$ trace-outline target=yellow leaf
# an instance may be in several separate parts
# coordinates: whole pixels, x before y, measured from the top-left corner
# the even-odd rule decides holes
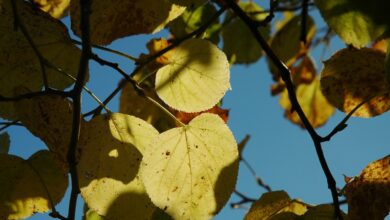
[[[155,33],[159,31],[168,23],[184,12],[185,7],[175,5],[166,0],[130,0],[105,0],[103,1],[92,1],[90,19],[91,41],[95,44],[108,44],[116,39],[132,35],[147,33]],[[78,1],[71,1],[71,14],[72,28],[76,35],[80,36],[80,31],[79,27],[80,21],[80,10]]]
[[[302,219],[305,220],[333,220],[335,219],[334,208],[332,205],[324,204],[313,207],[309,208],[309,209],[305,214]],[[342,212],[341,214],[342,214],[344,220],[348,220],[347,216]]]
[[[37,212],[43,213],[52,209],[51,203],[57,204],[62,198],[68,186],[68,179],[67,174],[62,171],[60,167],[53,158],[49,151],[39,151],[33,155],[27,160],[12,155],[0,154],[0,200],[2,201],[0,204],[0,219],[19,219],[26,218]]]
[[[13,97],[16,88],[21,86],[27,88],[31,91],[40,91],[43,85],[42,72],[38,57],[19,28],[15,31],[14,26],[14,17],[10,1],[8,0],[0,0],[0,15],[1,13],[0,25],[0,95],[8,97]],[[77,74],[81,51],[71,42],[65,26],[59,21],[51,17],[42,11],[34,9],[32,5],[22,0],[15,0],[19,17],[26,28],[33,42],[44,58],[51,64],[61,69],[65,72],[75,77]],[[45,69],[49,85],[53,88],[64,89],[74,82],[63,74],[52,68],[46,66]],[[12,103],[0,103],[0,117],[14,120],[17,119]]]
[[[70,0],[32,0],[32,2],[42,10],[48,13],[53,17],[58,19],[64,17],[68,13],[70,2]]]
[[[224,122],[219,116],[207,112],[196,117],[186,126],[172,129],[160,134],[146,150],[141,165],[141,176],[148,194],[152,200],[154,204],[163,210],[175,219],[210,219],[220,210],[230,197],[235,185],[238,169],[238,155],[237,144],[231,132]]]
[[[355,180],[347,184],[345,192],[347,198],[349,211],[348,214],[350,220],[361,220],[365,219],[382,220],[389,214],[390,210],[390,155],[389,155],[381,159],[370,163]]]
[[[68,166],[66,157],[70,141],[72,125],[72,105],[68,99],[53,95],[47,95],[45,96],[37,97],[30,99],[25,99],[14,103],[17,110],[17,114],[19,119],[28,130],[34,135],[40,138],[46,144],[49,149],[62,164],[65,170]]]
[[[263,220],[272,218],[273,219],[285,219],[285,214],[281,215],[280,214],[285,212],[289,213],[293,213],[297,215],[302,215],[307,211],[307,206],[303,203],[291,199],[285,191],[276,191],[263,194],[260,199],[253,203],[249,211],[245,217],[245,220]],[[290,216],[292,214],[286,214]]]
[[[345,48],[334,54],[329,60],[324,62],[325,66],[321,74],[321,90],[330,103],[343,112],[348,113],[363,101],[370,100],[358,109],[353,115],[360,117],[372,117],[384,113],[390,109],[390,93],[389,86],[386,80],[384,63],[385,61],[385,53],[376,49],[366,48],[359,49],[349,48]]]
[[[78,167],[81,194],[90,209],[110,220],[133,219],[148,219],[152,214],[155,208],[146,193],[143,184],[140,180],[138,172],[142,157],[143,152],[149,147],[151,141],[158,135],[158,131],[154,129],[151,125],[140,119],[133,116],[117,113],[106,115],[100,115],[94,118],[89,122],[85,123],[82,130],[79,145],[82,152]]]
[[[156,76],[156,91],[158,95],[166,104],[175,109],[186,112],[197,112],[206,110],[212,108],[223,97],[225,93],[230,87],[230,74],[229,65],[227,60],[225,54],[214,45],[207,40],[195,39],[190,39],[185,42],[176,48],[169,64],[159,69]]]
[[[296,90],[296,95],[301,106],[309,121],[314,128],[319,127],[325,124],[329,118],[334,112],[334,108],[328,102],[321,92],[319,84],[319,79],[315,78],[310,84],[299,84]],[[291,103],[286,88],[281,95],[279,102],[281,106],[285,109],[285,116],[294,123],[304,127],[304,126],[296,112],[291,112]]]

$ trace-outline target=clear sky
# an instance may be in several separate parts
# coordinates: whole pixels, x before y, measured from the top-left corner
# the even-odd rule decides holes
[[[293,198],[298,198],[307,203],[313,204],[328,203],[332,201],[331,195],[315,152],[314,146],[307,132],[284,118],[283,111],[278,102],[278,97],[270,96],[270,88],[272,81],[264,57],[258,63],[247,66],[234,66],[231,71],[231,78],[232,90],[228,92],[223,101],[223,107],[230,109],[229,126],[238,142],[247,134],[252,136],[244,151],[243,156],[253,167],[259,176],[274,190],[285,190]],[[348,127],[323,146],[328,163],[339,188],[344,186],[343,174],[350,176],[358,175],[363,168],[371,162],[389,154],[389,135],[390,116],[388,112],[372,119],[353,118],[349,120]],[[120,78],[118,74],[91,61],[89,88],[99,97],[103,99],[115,88]],[[24,128],[12,127],[7,130],[11,135],[11,153],[27,158],[33,153],[45,146],[40,140],[30,135]],[[236,189],[249,197],[257,198],[266,191],[258,186],[246,167],[241,164]],[[142,35],[115,41],[110,47],[137,56],[142,52],[146,52],[145,44],[151,37]],[[241,209],[231,209],[229,203],[239,201],[238,197],[233,195],[227,205],[215,219],[222,220],[242,219],[247,210]],[[318,130],[320,134],[325,135],[344,117],[344,113],[337,111],[327,124]],[[98,51],[102,57],[120,63],[122,68],[129,72],[134,68],[132,63],[119,57]],[[336,38],[332,41],[332,45],[324,57],[326,59],[338,49],[345,46]],[[69,196],[68,194],[58,206],[58,211],[66,215]],[[84,113],[97,105],[88,97],[84,95]],[[314,52],[318,71],[323,67],[319,57],[322,47]],[[317,28],[325,27],[318,13],[312,14],[317,22]],[[35,220],[53,219],[48,216],[39,214],[29,218]],[[118,96],[108,107],[114,111],[118,109]],[[81,220],[82,206],[79,204],[77,217]],[[164,31],[152,37],[168,36]],[[69,24],[68,17],[64,21]]]

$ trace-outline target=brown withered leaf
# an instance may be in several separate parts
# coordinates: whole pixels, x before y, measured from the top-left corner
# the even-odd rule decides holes
[[[224,121],[226,124],[228,120],[229,110],[220,108],[219,106],[214,106],[214,107],[210,109],[205,111],[192,113],[188,113],[180,111],[174,111],[174,113],[177,119],[178,119],[185,124],[188,124],[192,119],[201,114],[207,112],[207,113],[211,113],[219,115]]]

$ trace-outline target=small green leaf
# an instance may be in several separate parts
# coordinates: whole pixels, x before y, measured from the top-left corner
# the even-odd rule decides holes
[[[156,91],[158,95],[166,104],[175,109],[186,112],[198,112],[210,109],[219,102],[226,92],[230,87],[230,75],[229,64],[224,53],[213,44],[206,40],[198,39],[191,39],[186,41],[175,50],[169,64],[159,69],[156,76]]]
[[[0,134],[0,154],[8,154],[10,146],[10,137],[8,133],[5,132]]]
[[[208,113],[204,113],[194,118],[187,126],[172,129],[162,133],[158,136],[146,150],[141,165],[141,177],[147,191],[154,204],[167,213],[174,219],[211,219],[225,205],[234,189],[238,170],[238,155],[237,144],[231,132],[222,119],[217,115]]]

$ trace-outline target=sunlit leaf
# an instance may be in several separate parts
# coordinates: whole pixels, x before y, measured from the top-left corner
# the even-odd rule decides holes
[[[57,204],[62,198],[67,188],[68,182],[68,177],[62,170],[59,165],[53,158],[50,152],[46,151],[39,151],[33,155],[27,160],[12,155],[0,154],[0,200],[2,201],[0,204],[0,219],[20,219],[28,217],[37,212],[43,213],[49,211],[52,207],[51,203]]]
[[[307,209],[307,205],[303,203],[291,199],[285,191],[276,191],[263,194],[260,199],[253,203],[249,211],[245,217],[245,220],[250,220],[269,219],[276,216],[277,214],[285,212],[293,213],[299,215],[301,215],[305,213]],[[280,217],[274,219],[284,219]]]
[[[250,30],[244,22],[240,18],[236,17],[231,18],[234,15],[228,15],[225,19],[233,19],[223,29],[222,35],[224,43],[223,45],[223,49],[227,56],[229,60],[233,60],[235,63],[246,64],[252,63],[256,61],[261,57],[263,53],[262,49],[255,38],[253,36]],[[252,19],[256,21],[262,21],[267,17],[268,13],[258,13],[264,10],[254,2],[250,1],[251,2],[242,2],[238,5],[247,13],[250,14]],[[270,31],[270,26],[268,25],[265,27],[260,27],[260,32],[265,39],[268,39]]]
[[[160,31],[166,24],[180,15],[185,9],[185,7],[172,4],[169,0],[130,0],[106,0],[102,1],[92,1],[90,19],[91,41],[95,44],[108,44],[116,39],[132,35],[147,33],[154,33]],[[78,1],[71,1],[71,12],[72,28],[76,35],[80,36],[80,31],[79,27],[80,21],[80,7]]]
[[[83,220],[105,220],[105,218],[101,216],[96,212],[92,210],[91,211],[90,209],[86,211],[83,217]]]
[[[299,84],[296,90],[296,95],[301,106],[304,112],[312,126],[316,128],[321,126],[325,124],[330,117],[335,111],[333,106],[329,104],[329,103],[321,92],[319,79],[317,78],[309,84]],[[281,95],[279,102],[281,106],[285,109],[285,115],[288,119],[294,123],[304,127],[298,115],[295,111],[291,111],[292,106],[289,98],[288,91],[285,89]]]
[[[10,97],[14,96],[15,89],[21,86],[25,87],[32,91],[40,91],[43,85],[43,80],[41,67],[37,56],[20,29],[14,30],[14,17],[10,1],[8,0],[0,0],[0,15],[1,13],[0,25],[0,95]],[[77,74],[80,56],[81,52],[70,40],[65,26],[59,21],[51,17],[40,10],[34,9],[32,5],[22,0],[15,0],[19,17],[26,28],[29,35],[37,48],[45,59],[51,64],[61,69],[70,75],[75,77]],[[45,70],[47,77],[49,86],[55,88],[62,89],[69,86],[73,81],[63,74],[52,68],[46,66]],[[14,120],[17,119],[15,113],[12,103],[0,103],[0,117]]]
[[[32,0],[32,2],[42,10],[50,14],[52,17],[57,18],[61,18],[67,14],[69,9],[70,1],[71,0]]]
[[[300,15],[297,15],[292,18],[287,18],[288,22],[283,25],[275,34],[275,35],[271,40],[271,47],[280,60],[288,65],[292,64],[301,50],[302,47],[300,39],[301,31],[302,27]],[[311,41],[316,31],[316,27],[314,22],[312,18],[308,15],[306,24],[307,32],[307,37],[306,35],[307,43]],[[273,64],[269,59],[268,62],[271,73],[274,75],[274,80],[279,79],[279,71]]]
[[[322,204],[324,205],[320,205],[313,207],[309,208],[309,209],[305,214],[303,217],[303,220],[331,220],[335,219],[334,207],[332,205],[326,204]],[[341,212],[343,219],[348,220],[347,216],[342,212]]]
[[[158,95],[166,104],[175,109],[186,112],[197,112],[206,110],[212,108],[223,97],[225,93],[230,87],[230,76],[229,65],[227,60],[225,54],[214,45],[207,40],[195,39],[190,39],[177,47],[169,64],[159,69],[156,76],[156,90]]]
[[[10,137],[8,133],[6,132],[0,134],[0,154],[7,154],[9,150],[10,146]]]
[[[349,219],[354,220],[372,219],[373,220],[382,220],[390,213],[390,155],[369,164],[356,179],[347,184],[345,192],[348,203],[348,213]]]
[[[131,219],[148,219],[152,214],[155,208],[146,193],[143,185],[138,175],[139,168],[144,151],[150,146],[150,142],[159,134],[151,125],[140,119],[133,116],[117,113],[107,115],[101,115],[94,118],[89,122],[85,123],[82,130],[79,145],[82,152],[78,167],[81,194],[90,209],[110,220]]]
[[[342,38],[345,43],[350,44],[358,48],[365,46],[370,42],[377,39],[379,37],[384,34],[388,35],[390,33],[385,33],[386,29],[388,30],[390,26],[390,15],[389,17],[390,5],[388,1],[377,0],[371,1],[369,5],[366,0],[315,0],[315,2],[320,11],[322,16],[329,26],[331,28]]]
[[[215,215],[220,210],[230,197],[235,185],[238,169],[238,154],[237,145],[232,133],[220,117],[209,113],[205,113],[196,117],[186,126],[172,129],[160,134],[146,150],[144,156],[141,166],[141,176],[148,194],[151,198],[154,204],[166,212],[175,219],[209,219]]]
[[[213,15],[217,13],[215,6],[211,4],[204,4],[203,6],[195,7],[191,7],[187,8],[185,12],[179,17],[169,24],[169,31],[173,34],[175,38],[179,38],[183,37],[199,28],[204,24],[211,19]],[[203,35],[204,39],[211,39],[212,42],[217,43],[218,41],[218,35],[214,35],[212,31],[214,25],[218,25],[218,20],[216,20],[206,29]]]
[[[72,126],[72,105],[70,101],[62,97],[51,95],[46,95],[48,96],[37,97],[30,99],[25,99],[21,101],[15,102],[15,108],[17,109],[18,117],[23,124],[31,133],[44,141],[49,149],[55,156],[55,157],[61,161],[65,169],[67,166],[67,158],[66,158],[69,146]]]
[[[360,117],[372,117],[386,112],[390,107],[390,94],[389,85],[386,80],[384,67],[385,55],[382,51],[369,48],[358,49],[350,48],[340,50],[336,53],[328,60],[324,62],[325,66],[321,74],[321,89],[324,95],[330,103],[343,112],[348,113],[361,103],[369,99],[369,101],[359,108],[353,115]]]

